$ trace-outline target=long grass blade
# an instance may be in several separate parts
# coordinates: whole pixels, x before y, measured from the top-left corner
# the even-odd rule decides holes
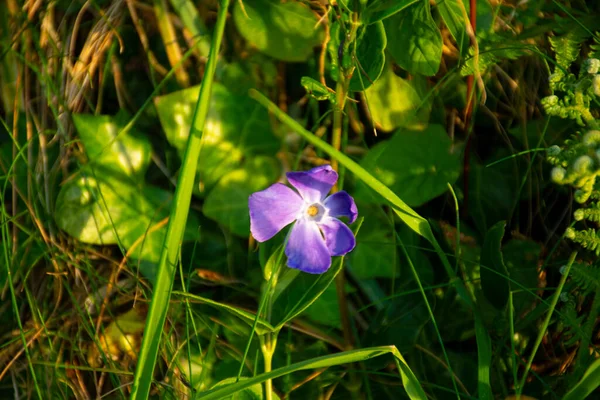
[[[218,400],[227,398],[235,393],[257,384],[261,383],[269,379],[273,379],[293,373],[302,370],[324,368],[338,365],[347,364],[364,361],[390,353],[394,356],[398,363],[400,375],[406,391],[409,396],[412,400],[424,400],[427,398],[418,380],[401,355],[395,346],[382,346],[349,351],[315,358],[289,365],[227,386],[221,386],[199,394],[196,398],[204,400]]]
[[[212,41],[209,58],[194,115],[190,133],[181,171],[174,198],[163,250],[159,262],[156,282],[145,329],[137,367],[135,373],[131,395],[131,399],[147,399],[149,394],[160,342],[165,321],[175,273],[181,240],[182,240],[191,200],[192,191],[195,179],[198,159],[202,145],[202,134],[208,110],[213,80],[216,68],[218,53],[222,39],[225,25],[229,0],[222,0]]]

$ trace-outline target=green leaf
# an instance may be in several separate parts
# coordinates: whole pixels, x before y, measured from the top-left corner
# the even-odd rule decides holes
[[[369,87],[377,81],[383,70],[385,62],[385,50],[387,43],[385,31],[382,22],[377,23],[360,28],[356,41],[355,60],[354,58],[355,68],[349,86],[349,91],[361,91]],[[328,49],[332,63],[331,71],[333,79],[337,81],[339,76],[339,71],[337,68],[338,52],[343,34],[340,27],[340,23],[337,22],[332,25],[330,34],[332,38],[328,44]],[[349,51],[352,51],[352,45]]]
[[[155,265],[160,257],[166,231],[165,224],[160,222],[168,215],[172,199],[171,193],[149,185],[138,187],[134,186],[122,176],[93,174],[91,169],[85,168],[72,179],[62,186],[58,196],[55,217],[58,227],[80,241],[85,243],[106,245],[121,244],[130,258],[145,261],[140,267],[144,276],[153,282],[155,274]],[[200,223],[192,212],[189,216],[185,239],[190,240],[196,237],[195,231]]]
[[[243,310],[235,306],[215,301],[208,298],[192,294],[188,292],[173,291],[173,295],[182,297],[199,303],[208,305],[216,309],[226,312],[239,318],[250,326],[254,325],[255,320],[257,320],[256,329],[256,333],[260,335],[276,331],[276,329],[270,324],[262,318],[256,319],[256,314],[248,311]]]
[[[459,53],[463,55],[463,50],[467,48],[469,39],[466,30],[466,25],[471,23],[470,22],[467,15],[467,8],[458,3],[463,0],[438,0],[436,6],[445,24],[458,45]]]
[[[225,397],[221,400],[263,400],[263,389],[261,383],[257,383],[249,387],[230,396]],[[237,382],[237,378],[233,377],[222,380],[213,386],[213,389],[228,385],[233,384]],[[274,391],[271,395],[273,400],[279,400],[280,398]],[[249,378],[246,377],[240,377],[239,381],[243,381]]]
[[[377,144],[369,152],[360,164],[392,190],[396,191],[405,202],[411,206],[418,206],[444,193],[447,189],[447,183],[453,184],[457,179],[460,173],[460,152],[452,143],[442,125],[432,124],[423,131],[399,131],[395,133],[391,140]],[[369,193],[363,185],[359,184],[357,191],[357,197],[366,201],[379,202],[376,197]]]
[[[427,90],[427,83],[423,77],[417,76],[409,81],[395,75],[392,66],[389,62],[380,77],[374,84],[365,91],[371,116],[376,126],[385,131],[391,131],[397,128],[422,129],[428,124],[431,108],[431,101],[423,101]]]
[[[84,146],[91,165],[95,168],[99,168],[137,178],[143,178],[150,161],[151,153],[151,145],[147,137],[141,136],[132,129],[117,137],[118,132],[126,125],[127,118],[123,113],[115,117],[107,116],[99,116],[84,114],[74,114],[72,117],[79,136]]]
[[[549,37],[549,41],[554,52],[557,64],[564,69],[568,69],[577,58],[579,55],[581,45],[586,39],[588,35],[587,33],[578,27],[580,29],[575,29],[563,35]]]
[[[356,247],[348,256],[348,263],[352,271],[359,279],[363,280],[380,277],[390,278],[394,276],[399,277],[397,258],[396,245],[394,238],[394,232],[390,222],[386,217],[384,212],[377,206],[364,205],[359,203],[358,209],[361,216],[365,218],[359,234],[356,237]]]
[[[578,400],[587,398],[590,394],[600,386],[600,359],[593,362],[586,371],[584,375],[580,381],[563,397],[563,400]]]
[[[484,294],[488,301],[498,309],[504,309],[508,301],[509,291],[508,276],[508,272],[504,264],[501,248],[501,244],[506,223],[504,220],[493,225],[486,234],[483,246],[481,252],[481,263],[482,267],[480,271],[482,289]]]
[[[243,166],[226,174],[209,193],[204,204],[203,211],[206,216],[218,222],[228,228],[232,233],[244,237],[248,237],[250,226],[250,221],[248,207],[248,199],[251,194],[266,188],[278,178],[280,169],[276,160],[270,157],[258,156],[248,160]]]
[[[305,61],[312,55],[314,47],[319,45],[323,39],[323,24],[317,24],[318,20],[315,14],[306,6],[299,2],[281,2],[277,0],[244,0],[236,3],[233,10],[233,19],[238,30],[245,39],[260,51],[279,60],[291,62],[300,62]]]
[[[473,47],[469,47],[469,55],[466,59],[462,67],[460,72],[462,76],[474,75],[477,71],[482,74],[489,68],[504,60],[514,60],[531,52],[532,47],[525,45],[520,42],[510,38],[494,34],[484,33],[478,41],[479,49],[479,53],[477,59],[475,56],[475,51]]]
[[[420,0],[380,0],[378,1],[370,1],[362,17],[366,24],[371,24],[389,17],[403,10],[409,6]]]
[[[204,128],[202,154],[198,161],[198,170],[202,192],[206,192],[223,176],[239,167],[243,158],[253,154],[273,154],[279,149],[279,143],[273,135],[268,115],[265,110],[248,98],[247,94],[236,94],[221,84],[214,83],[206,124]],[[199,95],[200,85],[156,98],[155,103],[159,117],[169,143],[174,146],[183,158],[191,126],[193,109]]]
[[[396,358],[399,371],[404,387],[410,399],[415,400],[426,400],[427,398],[417,378],[407,364],[402,356],[394,346],[382,346],[348,351],[336,354],[318,357],[286,366],[221,388],[214,388],[208,391],[199,393],[196,398],[204,400],[219,400],[259,383],[272,379],[290,374],[294,372],[303,370],[324,368],[343,364],[347,364],[364,361],[390,353]]]
[[[397,64],[412,74],[420,74],[428,76],[432,76],[436,74],[440,66],[443,42],[440,32],[431,15],[429,2],[425,0],[412,5],[403,11],[384,21],[386,34],[388,39],[388,50]]]

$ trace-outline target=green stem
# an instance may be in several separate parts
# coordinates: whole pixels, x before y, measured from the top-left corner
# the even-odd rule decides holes
[[[261,348],[263,356],[264,362],[264,372],[268,373],[272,371],[272,360],[276,345],[277,339],[277,333],[268,333],[261,337]],[[265,400],[272,400],[273,396],[272,378],[271,380],[270,378],[265,381]]]
[[[138,363],[134,377],[131,395],[131,399],[147,399],[150,392],[154,370],[158,354],[160,341],[166,317],[173,284],[173,280],[179,254],[179,249],[185,227],[191,201],[191,197],[195,179],[198,159],[202,145],[202,134],[209,106],[210,95],[217,62],[218,54],[224,31],[229,0],[221,0],[220,8],[215,29],[206,70],[195,111],[179,180],[176,189],[163,249],[158,265],[157,278],[145,328]]]
[[[522,392],[525,383],[532,364],[538,349],[547,331],[551,318],[568,276],[577,254],[576,251],[571,254],[556,291],[552,299],[549,310],[543,323],[542,328],[538,334],[521,380],[516,388],[517,396],[518,398]]]

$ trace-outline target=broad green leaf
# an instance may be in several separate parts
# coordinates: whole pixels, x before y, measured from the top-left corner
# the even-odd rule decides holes
[[[291,62],[300,62],[305,61],[312,55],[314,47],[319,45],[323,39],[323,24],[317,24],[318,20],[315,14],[305,5],[299,2],[283,2],[276,0],[244,0],[244,2],[236,2],[233,11],[233,19],[237,28],[242,36],[251,44],[263,53],[279,60]]]
[[[349,84],[349,91],[361,91],[371,86],[378,79],[382,72],[385,62],[385,50],[387,42],[386,37],[385,30],[381,21],[371,25],[361,27],[357,32],[355,57],[348,55],[355,68]],[[339,69],[338,62],[340,45],[343,34],[340,24],[337,22],[332,25],[330,34],[332,38],[328,44],[328,49],[332,63],[331,72],[333,80],[339,80]],[[352,45],[348,51],[352,52],[354,48]]]
[[[483,237],[492,225],[501,220],[505,220],[510,217],[511,210],[514,204],[520,181],[520,171],[517,163],[519,159],[513,159],[498,163],[487,167],[478,163],[474,160],[471,161],[471,170],[469,184],[469,208],[473,216],[474,224]],[[502,152],[490,158],[487,162],[488,164],[509,154]]]
[[[394,276],[399,277],[397,258],[396,244],[394,238],[393,228],[380,207],[375,207],[371,205],[364,205],[359,203],[359,214],[364,218],[364,222],[359,233],[356,238],[356,247],[348,256],[348,263],[353,273],[359,279],[364,280],[379,277],[385,277],[390,278]]]
[[[84,114],[74,114],[72,117],[79,136],[83,144],[92,167],[108,170],[137,178],[143,178],[150,161],[151,153],[151,145],[147,137],[141,136],[132,130],[118,136],[118,132],[127,124],[127,117],[122,114],[114,117],[108,116],[99,116]]]
[[[379,144],[372,148],[362,162],[362,166],[398,194],[409,206],[418,206],[444,193],[447,189],[447,183],[453,184],[458,178],[460,171],[460,151],[452,143],[442,125],[432,124],[423,131],[399,131],[395,133],[391,140]],[[364,186],[360,185],[357,190],[357,197],[367,201],[376,199],[374,195],[369,195]]]
[[[411,400],[426,400],[427,398],[418,380],[398,350],[393,346],[382,346],[348,351],[336,354],[319,357],[300,362],[276,369],[272,371],[223,387],[215,388],[198,394],[197,399],[208,400],[221,400],[235,393],[267,380],[287,375],[297,371],[324,368],[338,365],[347,364],[364,361],[377,357],[391,353],[396,359],[403,385],[408,395]]]
[[[440,32],[432,17],[428,0],[422,0],[417,3],[396,14],[384,21],[386,34],[388,39],[388,51],[399,66],[411,73],[432,76],[436,74],[440,66],[443,42]]]
[[[198,161],[198,170],[202,192],[212,187],[221,177],[239,167],[243,158],[253,154],[274,154],[280,146],[272,133],[268,113],[244,94],[237,94],[220,84],[214,83],[206,124],[204,128],[202,153]],[[169,143],[174,146],[183,158],[191,126],[193,110],[199,94],[200,87],[196,86],[156,98],[155,102],[159,117]]]
[[[287,323],[302,313],[324,293],[333,281],[342,268],[344,257],[333,257],[332,264],[329,270],[322,274],[293,273],[289,274],[284,273],[275,289],[271,321],[276,330],[280,329]],[[359,232],[363,219],[361,218],[351,226],[355,235]]]
[[[247,237],[249,233],[250,225],[248,206],[248,198],[253,193],[264,189],[275,182],[279,175],[279,166],[275,159],[268,157],[257,156],[246,161],[243,166],[226,174],[209,193],[204,204],[203,211],[206,216],[225,226],[233,233],[237,235]]]
[[[385,131],[391,131],[397,128],[422,129],[428,124],[431,108],[431,101],[423,101],[428,88],[424,77],[417,76],[410,81],[395,75],[391,63],[387,63],[383,73],[375,83],[365,91],[371,116],[377,127]]]
[[[189,299],[190,301],[208,305],[216,309],[227,312],[239,318],[250,326],[253,326],[256,319],[256,314],[248,311],[243,310],[235,306],[215,301],[208,298],[192,294],[188,292],[173,291],[173,295]],[[267,333],[276,331],[271,324],[261,318],[258,318],[256,326],[256,333],[260,335]]]
[[[58,226],[72,236],[85,243],[96,244],[117,244],[126,237],[145,231],[153,220],[156,223],[168,215],[169,202],[161,204],[156,198],[149,197],[128,182],[116,178],[108,179],[98,176],[94,176],[88,168],[84,168],[74,178],[63,185],[57,199],[55,217]]]
[[[438,0],[436,6],[444,22],[457,44],[460,55],[466,49],[469,43],[469,38],[466,32],[466,24],[470,24],[467,13],[467,8],[459,3],[463,0]]]
[[[512,286],[513,292],[513,304],[516,315],[521,315],[525,310],[529,310],[531,306],[536,300],[535,293],[535,289],[538,285],[538,262],[542,248],[540,244],[531,240],[519,239],[513,239],[504,245],[502,250],[504,263],[509,273],[512,282],[516,282]],[[533,293],[528,292],[524,289],[531,289]]]
[[[374,23],[389,17],[403,10],[407,7],[415,3],[420,0],[381,0],[369,2],[369,3],[362,17],[366,24]]]
[[[600,386],[600,359],[593,362],[586,371],[584,375],[580,381],[563,397],[563,400],[578,400],[587,398],[593,392]]]
[[[324,292],[319,295],[302,314],[302,316],[307,318],[312,321],[333,328],[341,328],[341,319],[339,311],[339,302],[335,285],[329,285]]]
[[[85,168],[71,180],[64,184],[58,196],[55,217],[58,227],[83,243],[110,245],[119,243],[126,250],[129,258],[144,261],[139,265],[141,271],[146,278],[154,282],[156,264],[160,257],[166,231],[166,224],[164,220],[168,215],[172,199],[171,193],[149,185],[139,188],[134,186],[122,175],[112,176],[107,173],[102,176],[98,172],[94,175],[91,169]],[[199,222],[193,213],[189,215],[185,239],[194,239]]]
[[[507,303],[509,294],[508,272],[504,264],[503,257],[501,250],[501,244],[506,223],[505,221],[500,221],[490,228],[487,232],[481,252],[481,265],[483,266],[480,271],[482,291],[489,302],[498,309],[504,309]]]
[[[423,327],[430,319],[427,309],[422,297],[420,293],[413,293],[391,301],[386,302],[384,309],[374,316],[369,323],[369,328],[365,335],[365,342],[376,345],[384,343],[395,345],[402,352],[407,352],[412,349],[418,338],[422,334]]]

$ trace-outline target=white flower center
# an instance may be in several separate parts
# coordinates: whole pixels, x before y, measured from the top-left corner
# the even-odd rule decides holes
[[[322,205],[318,203],[314,203],[314,204],[309,205],[305,208],[304,213],[305,216],[308,220],[318,222],[323,218],[326,213],[325,209]]]

